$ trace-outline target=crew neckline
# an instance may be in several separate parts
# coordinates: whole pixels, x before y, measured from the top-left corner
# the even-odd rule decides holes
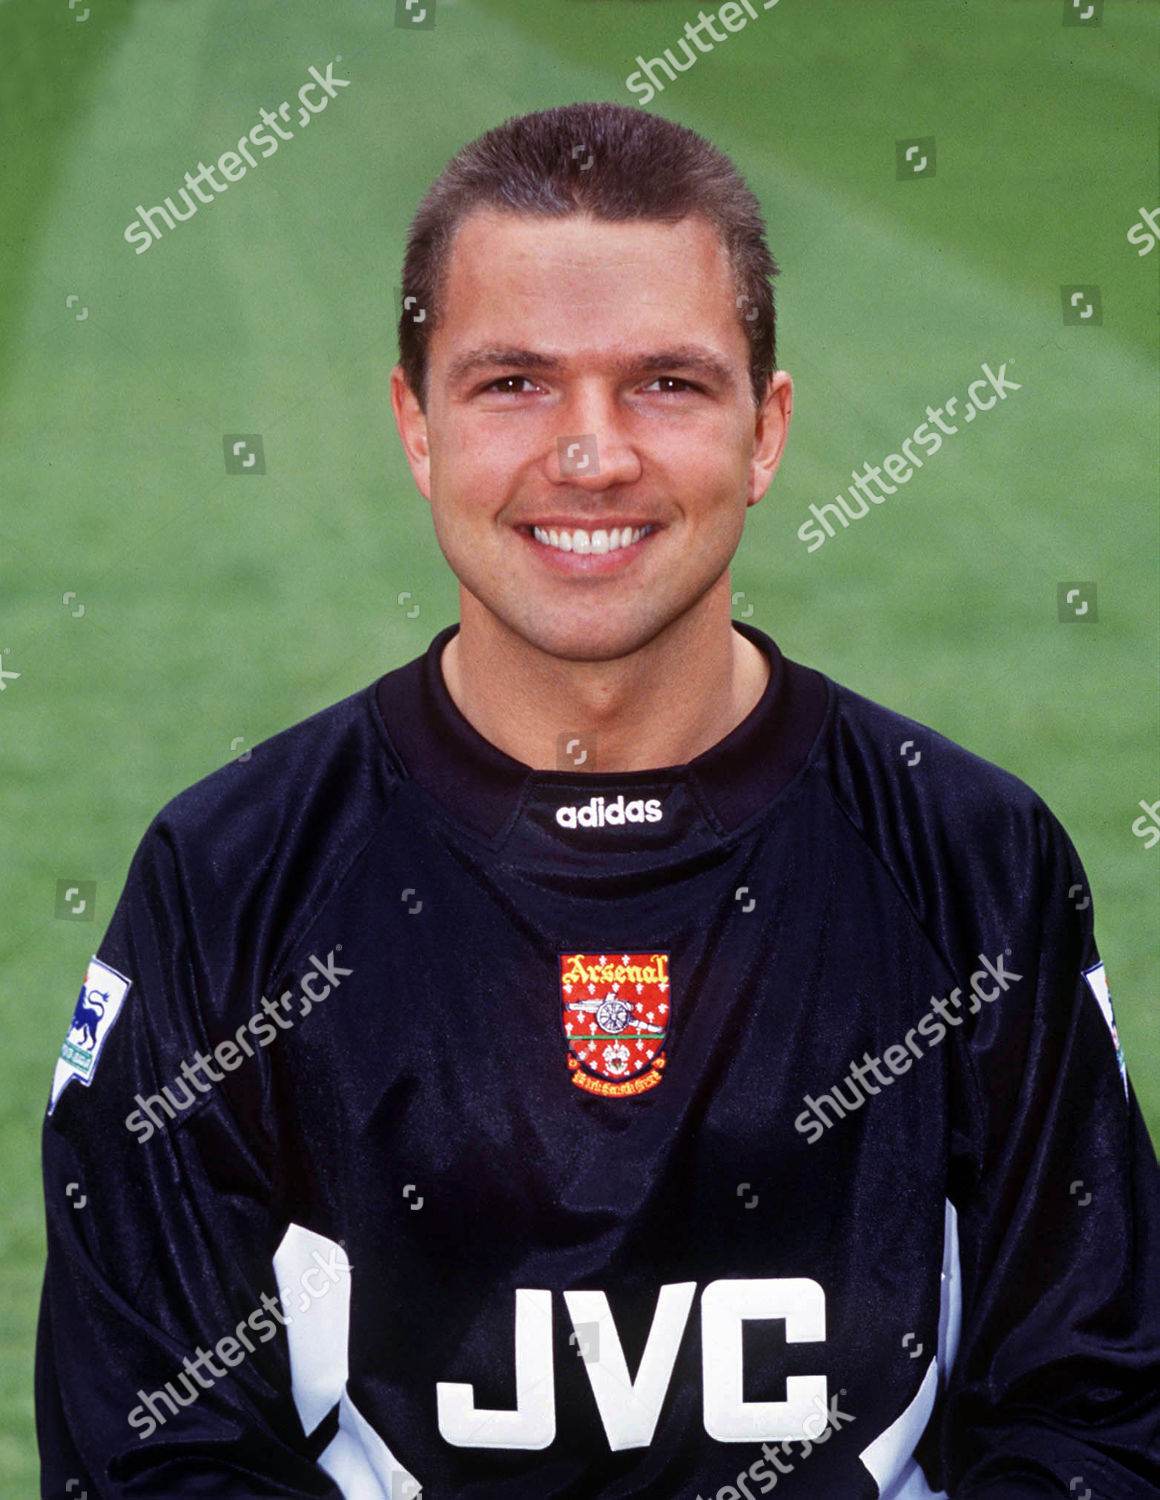
[[[727,735],[685,764],[620,772],[585,772],[573,769],[537,770],[506,753],[483,736],[458,709],[446,685],[441,668],[442,651],[460,628],[458,621],[440,630],[422,655],[378,680],[375,696],[382,723],[406,773],[454,817],[490,839],[501,837],[529,797],[555,790],[574,795],[588,789],[593,796],[685,785],[717,825],[717,837],[732,831],[759,810],[789,782],[805,762],[824,720],[828,699],[828,680],[819,672],[788,660],[769,636],[747,622],[734,620],[731,625],[766,654],[770,669],[767,685],[751,711]]]

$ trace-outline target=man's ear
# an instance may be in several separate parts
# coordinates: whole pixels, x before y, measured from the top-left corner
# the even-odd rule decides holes
[[[750,465],[747,505],[752,506],[764,496],[779,465],[786,441],[792,413],[793,395],[792,379],[787,372],[779,370],[774,372],[767,387],[765,399],[755,418],[755,446]]]
[[[430,456],[426,418],[420,407],[418,399],[407,383],[401,365],[396,365],[392,371],[390,379],[392,409],[404,451],[416,485],[426,500],[430,502]]]

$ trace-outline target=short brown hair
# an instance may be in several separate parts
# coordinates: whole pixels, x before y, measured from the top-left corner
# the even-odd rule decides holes
[[[510,118],[459,150],[425,194],[410,226],[402,276],[403,305],[398,326],[400,362],[407,384],[425,412],[428,392],[428,340],[439,319],[455,235],[467,215],[484,208],[525,216],[562,217],[583,212],[606,222],[640,220],[673,223],[697,213],[712,223],[728,254],[734,278],[739,321],[750,345],[749,371],[755,403],[760,407],[776,365],[773,278],[779,271],[768,249],[761,206],[728,157],[692,130],[633,106],[604,102],[582,102]]]

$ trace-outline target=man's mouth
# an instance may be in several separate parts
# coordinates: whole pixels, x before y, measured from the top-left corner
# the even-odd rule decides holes
[[[534,526],[523,528],[541,544],[563,552],[570,552],[580,555],[601,555],[634,545],[658,528],[653,525],[634,527],[627,525],[623,527],[596,528],[591,530],[577,527],[563,528]]]

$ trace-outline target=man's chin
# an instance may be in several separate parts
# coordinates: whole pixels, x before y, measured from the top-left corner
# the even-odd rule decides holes
[[[595,615],[581,612],[551,621],[517,621],[510,628],[528,648],[556,661],[574,663],[614,662],[630,657],[650,644],[664,627],[638,617],[631,619],[611,619],[608,610]]]

